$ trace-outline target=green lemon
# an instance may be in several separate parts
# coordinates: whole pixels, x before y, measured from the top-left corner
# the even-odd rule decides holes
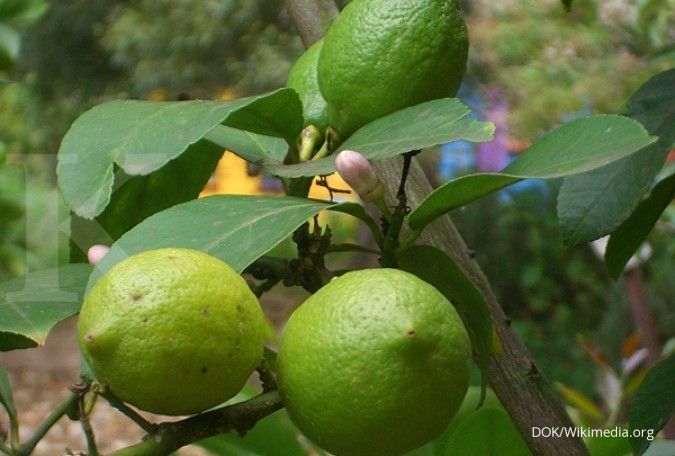
[[[468,49],[468,33],[460,12],[457,0],[355,0],[348,4],[327,32],[318,62],[318,80],[321,91],[329,106],[330,123],[346,138],[366,123],[398,110],[433,99],[454,96],[465,72]]]
[[[258,302],[243,278],[222,261],[199,251],[176,248],[168,248],[139,253],[117,264],[98,281],[84,302],[78,321],[78,332],[81,348],[97,379],[124,401],[146,411],[170,415],[189,414],[202,411],[224,402],[238,392],[261,360],[264,340],[265,320]]]
[[[332,281],[312,296],[295,311],[287,323],[277,359],[277,369],[280,394],[290,416],[304,434],[318,445],[335,455],[392,455],[405,453],[430,441],[444,430],[460,406],[468,387],[471,353],[469,337],[458,315],[448,300],[432,286],[407,272],[391,269],[375,269],[352,272]]]
[[[287,82],[287,86],[293,89],[299,94],[303,107],[305,121],[304,126],[313,125],[323,132],[329,125],[328,119],[327,106],[326,102],[320,92],[317,77],[317,66],[320,52],[322,48],[323,40],[320,40],[310,47],[296,62],[291,69]]]

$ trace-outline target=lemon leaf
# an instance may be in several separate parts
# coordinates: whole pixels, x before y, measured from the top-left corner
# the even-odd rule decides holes
[[[118,100],[99,105],[86,112],[75,121],[65,136],[58,153],[58,182],[66,200],[77,214],[90,219],[100,214],[109,203],[114,183],[114,173],[117,165],[129,175],[147,175],[159,169],[183,153],[192,145],[199,141],[220,124],[258,134],[280,137],[292,143],[302,128],[302,108],[297,94],[291,89],[282,89],[269,94],[226,102],[197,100],[177,102],[156,102],[133,100]]]
[[[43,345],[49,332],[56,323],[77,313],[80,308],[85,287],[91,268],[85,264],[70,264],[51,269],[29,273],[24,277],[8,281],[0,284],[0,351],[33,347]]]
[[[79,262],[86,261],[86,250],[91,246],[97,244],[111,244],[123,234],[149,216],[177,204],[197,198],[215,169],[223,153],[221,148],[206,141],[200,141],[187,149],[184,153],[161,168],[148,175],[130,176],[120,169],[115,174],[116,189],[104,211],[92,221],[74,214],[71,218],[71,262]]]
[[[500,173],[477,173],[457,178],[443,185],[430,194],[409,216],[409,225],[414,229],[419,230],[438,217],[455,208],[462,206],[493,192],[525,179],[553,179],[586,172],[601,167],[632,154],[656,141],[656,137],[650,136],[641,124],[629,118],[615,115],[597,115],[577,119],[558,127],[524,152]]]
[[[316,160],[291,165],[271,164],[265,167],[273,174],[285,177],[298,177],[330,174],[335,171],[334,157],[342,150],[356,150],[371,160],[383,160],[403,153],[453,141],[464,140],[475,142],[483,142],[491,140],[494,132],[494,125],[471,118],[469,108],[457,99],[444,98],[422,103],[393,113],[371,122],[358,130],[343,143],[331,156]]]
[[[140,252],[167,247],[180,247],[199,250],[221,259],[238,272],[243,271],[247,266],[281,242],[305,221],[325,209],[333,207],[330,203],[292,197],[224,195],[218,195],[192,201],[175,206],[151,216],[122,236],[93,271],[89,284],[89,288],[112,266],[127,257]]]
[[[671,69],[655,76],[638,90],[629,100],[630,110],[629,116],[642,123],[651,134],[659,136],[659,141],[634,154],[596,170],[565,178],[561,187],[558,199],[558,210],[561,230],[565,244],[574,245],[594,240],[612,232],[625,221],[652,187],[655,178],[663,166],[675,138],[675,69]]]
[[[633,398],[629,414],[630,427],[632,431],[640,430],[642,432],[651,431],[653,436],[661,429],[675,412],[675,395],[673,395],[673,379],[675,379],[675,355],[671,355],[651,368]],[[642,438],[636,437],[631,438],[631,444],[638,455],[645,452],[651,443],[646,434]]]
[[[640,246],[656,223],[663,212],[671,203],[675,197],[675,173],[665,178],[658,183],[647,198],[641,202],[628,219],[624,221],[618,229],[613,232],[609,239],[605,255],[605,262],[610,276],[617,279],[633,254]]]
[[[261,164],[265,162],[274,161],[282,162],[287,154],[288,148],[287,144],[283,139],[276,137],[256,134],[249,131],[240,130],[222,125],[218,125],[205,136],[206,139],[222,148],[232,152],[244,159],[252,163]]]
[[[495,407],[486,407],[472,414],[469,418],[462,422],[452,434],[449,439],[447,447],[452,449],[453,454],[478,454],[486,456],[522,456],[531,454],[526,444],[513,423],[505,411]]]

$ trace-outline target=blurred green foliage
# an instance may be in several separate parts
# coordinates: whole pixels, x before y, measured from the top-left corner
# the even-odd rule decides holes
[[[600,345],[617,365],[620,361],[621,346],[635,328],[621,281],[615,282],[610,279],[602,262],[587,245],[563,249],[557,223],[554,192],[542,192],[538,188],[494,195],[454,212],[452,217],[488,278],[506,313],[512,320],[512,327],[521,336],[548,377],[579,389],[591,397],[595,396],[595,370],[578,340],[578,335],[584,335]],[[649,238],[654,254],[642,267],[646,278],[647,292],[663,341],[675,336],[675,291],[671,285],[675,279],[675,244],[671,241],[675,226],[661,226]]]
[[[165,90],[172,99],[184,93],[194,97],[214,98],[224,89],[236,87],[238,95],[261,92],[283,85],[292,58],[301,53],[301,45],[279,0],[133,0],[122,1],[54,0],[49,12],[44,19],[27,33],[22,70],[36,73],[40,90],[46,96],[63,95],[86,97],[106,95],[146,98],[155,90]]]
[[[623,0],[579,0],[573,2],[568,14],[558,0],[514,0],[495,2],[480,0],[472,3],[469,25],[472,47],[470,57],[471,74],[485,85],[502,89],[511,106],[508,118],[511,133],[518,138],[530,141],[553,126],[578,113],[593,112],[609,113],[620,112],[631,93],[652,75],[675,65],[675,15],[674,0],[654,0],[642,2]]]
[[[47,7],[45,0],[2,0],[0,3],[0,71],[11,67],[19,55],[21,42],[19,30],[29,24],[36,21],[44,12]]]

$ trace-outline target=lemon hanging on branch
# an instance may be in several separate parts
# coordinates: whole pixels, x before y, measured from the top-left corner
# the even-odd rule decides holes
[[[373,269],[348,273],[332,281],[309,298],[293,313],[287,324],[277,359],[278,384],[282,400],[290,416],[304,434],[322,448],[340,456],[401,454],[427,443],[443,431],[458,410],[468,389],[471,352],[468,334],[451,303],[431,285],[408,273],[393,269]]]
[[[454,96],[465,73],[468,51],[468,33],[460,12],[457,0],[355,0],[348,4],[329,29],[324,39],[318,62],[318,81],[321,92],[328,104],[331,125],[345,138],[366,123],[406,107],[434,99]]]
[[[143,410],[168,415],[181,415],[199,412],[223,403],[238,393],[262,358],[265,322],[259,303],[243,278],[222,261],[199,251],[176,248],[168,248],[139,253],[117,264],[98,281],[84,302],[78,321],[78,332],[81,348],[97,379],[121,399]]]

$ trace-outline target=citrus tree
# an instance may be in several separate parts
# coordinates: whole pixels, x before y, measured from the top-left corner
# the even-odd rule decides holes
[[[62,141],[57,169],[60,192],[74,214],[68,222],[73,246],[87,252],[95,243],[112,246],[101,255],[94,249],[90,264],[74,263],[0,285],[0,350],[13,350],[41,345],[54,324],[81,311],[79,333],[83,356],[82,380],[68,397],[25,442],[19,439],[19,423],[6,373],[0,370],[0,400],[10,418],[9,434],[0,451],[9,455],[29,455],[51,426],[64,415],[82,422],[89,454],[99,454],[89,418],[98,397],[108,401],[147,432],[148,438],[114,455],[166,455],[187,444],[232,431],[242,435],[266,425],[265,417],[284,407],[299,429],[318,447],[339,454],[399,454],[431,442],[430,454],[470,453],[491,454],[504,446],[504,432],[485,433],[484,422],[516,428],[521,437],[508,447],[515,454],[588,454],[588,448],[577,434],[541,439],[533,429],[574,426],[529,353],[513,332],[488,283],[446,213],[524,179],[563,179],[558,201],[559,224],[570,246],[611,234],[605,261],[611,274],[617,277],[675,193],[674,170],[663,165],[673,142],[675,70],[656,75],[631,97],[626,115],[603,114],[579,118],[550,131],[500,173],[472,173],[432,190],[414,158],[422,149],[457,140],[490,141],[495,127],[472,118],[468,108],[454,96],[465,69],[469,40],[456,2],[441,0],[354,0],[340,14],[331,0],[287,0],[287,6],[309,51],[293,67],[287,87],[248,98],[226,101],[156,102],[125,100],[106,102],[80,115]],[[675,408],[670,394],[675,360],[671,355],[652,369],[636,394],[626,434],[637,451],[645,451],[651,434],[630,431],[661,430]],[[218,196],[196,199],[226,148],[283,180],[285,196]],[[256,299],[276,285],[299,286],[313,294],[291,318],[277,353],[262,344],[264,325]],[[371,245],[336,243],[317,215],[326,211],[355,218],[371,232]],[[491,400],[486,391],[489,384],[508,414],[489,406],[461,424],[449,423],[462,404],[468,386],[470,357],[481,373],[481,387],[468,399],[470,408]],[[381,268],[369,271],[337,271],[326,268],[327,256],[348,250],[376,255]],[[323,177],[337,170],[364,203],[336,202]],[[217,406],[231,398],[256,368],[263,392],[247,400]],[[168,414],[197,413],[178,421],[152,424],[127,405]],[[289,236],[297,246],[296,258],[288,260],[269,253]],[[327,200],[308,199],[308,190],[315,180],[328,188]],[[283,448],[272,443],[268,454],[279,454]],[[231,438],[210,445],[233,445]],[[273,441],[282,430],[265,436]]]

